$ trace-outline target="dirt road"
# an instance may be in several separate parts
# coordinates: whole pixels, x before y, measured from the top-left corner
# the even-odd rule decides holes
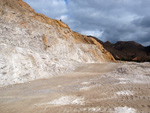
[[[150,63],[141,64],[133,63],[125,63],[127,64],[119,63],[104,63],[102,64],[90,64],[82,65],[73,72],[69,74],[65,75],[58,76],[53,78],[42,80],[38,80],[28,83],[21,84],[10,86],[4,88],[0,88],[0,113],[97,113],[146,113],[150,112]]]

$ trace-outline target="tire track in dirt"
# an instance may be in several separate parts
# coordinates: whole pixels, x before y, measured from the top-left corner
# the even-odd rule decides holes
[[[54,78],[47,80],[41,80],[33,82],[29,84],[15,85],[17,86],[9,87],[4,89],[0,89],[0,111],[4,113],[8,110],[8,113],[46,113],[105,113],[117,113],[121,110],[122,112],[139,113],[148,113],[150,110],[150,85],[149,76],[132,74],[134,75],[126,74],[129,70],[121,68],[120,73],[115,71],[118,70],[118,66],[121,66],[125,64],[88,64],[87,66],[90,66],[90,69],[86,70],[87,68],[84,66],[76,70],[78,72],[73,72],[72,74]],[[147,67],[143,66],[145,64],[135,64],[133,65],[142,68],[145,74],[145,68],[148,69]],[[81,98],[83,105],[76,104]],[[91,69],[95,66],[99,66],[99,68]],[[131,63],[129,63],[130,68],[132,68]],[[62,97],[67,97],[63,101]],[[66,100],[72,96],[71,100]],[[64,102],[64,104],[60,103],[60,100]],[[6,98],[10,96],[12,98]],[[12,108],[14,111],[12,112]],[[101,70],[96,70],[99,69]]]

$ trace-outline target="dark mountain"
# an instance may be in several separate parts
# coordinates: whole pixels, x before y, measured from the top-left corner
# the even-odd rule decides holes
[[[136,61],[141,62],[150,61],[150,46],[145,47],[142,45],[136,42],[132,41],[118,41],[118,42],[114,44],[108,41],[107,42],[103,42],[100,40],[94,37],[90,36],[87,37],[90,37],[95,38],[98,42],[102,44],[106,50],[107,50],[113,55],[116,60],[129,61]]]
[[[145,47],[145,50],[148,56],[150,56],[150,46],[146,46],[148,47]]]

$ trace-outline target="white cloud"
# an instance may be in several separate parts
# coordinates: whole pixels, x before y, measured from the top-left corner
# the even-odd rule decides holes
[[[81,31],[81,34],[94,36],[97,37],[102,37],[103,31],[95,30],[90,30],[92,31],[88,30],[84,30],[86,31]]]

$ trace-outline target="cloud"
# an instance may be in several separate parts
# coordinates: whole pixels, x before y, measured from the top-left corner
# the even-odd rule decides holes
[[[66,5],[66,1],[62,0],[23,0],[26,2],[37,12],[40,13],[42,13],[51,18],[58,19],[60,19],[61,16],[66,15],[68,10],[67,9]]]
[[[144,28],[150,28],[150,15],[148,15],[141,18],[139,18],[133,21],[134,24],[138,26],[140,26]]]
[[[150,0],[85,0],[87,1],[81,0],[23,0],[25,1],[31,5],[37,12],[43,13],[48,16],[52,18],[59,19],[61,19],[70,26],[72,30],[82,33],[86,35],[92,35],[98,38],[103,41],[107,41],[108,40],[114,43],[117,41],[127,41],[131,40],[136,41],[144,45],[150,45],[150,43],[146,43],[150,41],[150,16],[149,12],[150,10],[149,3],[150,5]]]
[[[87,31],[86,29],[86,31],[84,30],[80,32],[82,33],[80,34],[88,35],[89,36],[102,37],[103,31],[95,30],[91,31]]]

